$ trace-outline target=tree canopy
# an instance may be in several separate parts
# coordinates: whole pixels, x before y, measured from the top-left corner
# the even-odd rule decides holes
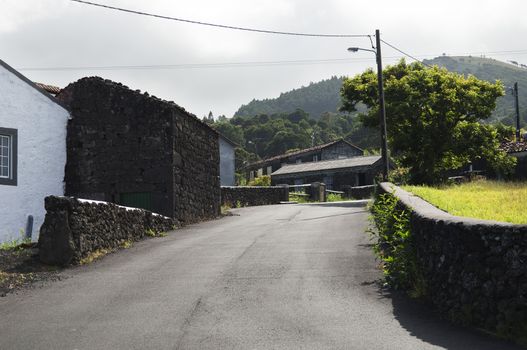
[[[500,150],[497,131],[494,126],[478,123],[490,117],[496,105],[496,99],[503,94],[503,85],[498,81],[492,83],[478,79],[473,76],[463,76],[438,67],[427,68],[419,63],[408,64],[402,59],[398,64],[386,67],[383,72],[388,136],[389,146],[393,156],[399,160],[401,165],[410,169],[410,181],[414,183],[435,183],[444,180],[449,170],[460,168],[470,162],[480,159],[485,159],[490,167],[501,172],[509,173],[515,161]],[[356,110],[357,104],[362,103],[369,108],[367,112],[360,115],[361,120],[367,127],[379,127],[379,115],[377,75],[373,70],[369,69],[353,78],[345,79],[341,92],[343,103],[343,110],[351,112]]]

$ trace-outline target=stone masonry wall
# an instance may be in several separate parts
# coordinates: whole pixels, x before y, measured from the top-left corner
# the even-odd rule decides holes
[[[111,250],[118,248],[125,242],[139,240],[145,237],[148,230],[158,233],[173,229],[176,224],[176,220],[143,210],[121,207],[110,203],[82,201],[71,197],[62,197],[50,196],[45,198],[46,217],[40,230],[39,243],[39,256],[41,261],[47,264],[62,265],[76,264],[91,253],[102,249]]]
[[[65,174],[65,195],[70,196],[120,203],[122,194],[135,193],[149,193],[152,198],[152,211],[168,216],[172,216],[171,199],[171,173],[172,153],[171,120],[174,112],[172,107],[160,100],[129,89],[125,86],[99,78],[84,78],[66,87],[58,98],[70,107],[72,118],[68,124],[67,145],[67,162]]]
[[[221,189],[221,199],[222,205],[229,205],[230,207],[234,207],[238,205],[245,206],[252,206],[263,205],[278,204],[282,201],[289,201],[289,192],[287,187],[277,186],[266,187],[252,186],[241,186],[233,187],[223,186]]]
[[[190,118],[183,113],[179,112],[175,116],[174,137],[175,135],[174,154],[174,200],[175,216],[184,224],[192,223],[205,219],[217,217],[220,213],[220,174],[219,145],[218,134],[212,133],[209,127],[196,118]]]
[[[132,90],[121,84],[95,77],[81,79],[65,88],[57,97],[70,108],[72,117],[68,126],[66,176],[66,195],[111,202],[134,207],[138,206],[177,219],[183,223],[190,223],[216,216],[219,212],[219,157],[218,134],[194,116],[174,103]]]
[[[446,213],[417,197],[399,188],[387,183],[382,183],[381,190],[386,193],[392,193],[400,199],[400,205],[411,210],[410,226],[415,242],[415,246],[418,263],[423,272],[427,286],[428,298],[438,310],[453,320],[489,330],[503,336],[527,341],[527,225],[516,225],[498,222],[458,217]]]

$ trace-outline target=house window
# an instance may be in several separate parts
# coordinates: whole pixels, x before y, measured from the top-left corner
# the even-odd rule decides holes
[[[257,172],[257,177],[261,177],[263,174],[263,168],[259,168]]]
[[[298,164],[302,163],[302,160],[300,159],[296,159],[296,164]]]
[[[254,180],[254,171],[250,171],[249,175],[249,179],[250,181]]]
[[[268,166],[267,169],[267,175],[271,175],[272,171],[272,166]]]
[[[318,155],[314,155],[313,158],[313,162],[317,162],[318,160]]]
[[[0,128],[0,185],[10,185],[17,186],[17,129]]]

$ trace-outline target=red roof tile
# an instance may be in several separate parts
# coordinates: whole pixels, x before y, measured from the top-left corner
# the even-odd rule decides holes
[[[47,92],[54,95],[59,94],[62,89],[59,87],[51,85],[35,82],[35,85]]]

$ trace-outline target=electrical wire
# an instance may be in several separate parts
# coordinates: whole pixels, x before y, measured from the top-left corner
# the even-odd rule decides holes
[[[391,44],[382,39],[379,40],[393,49],[410,58],[426,66],[431,68],[432,66],[413,56],[405,52]]]
[[[194,24],[219,28],[252,32],[268,34],[285,35],[293,36],[314,37],[337,38],[350,38],[367,37],[370,35],[356,34],[328,34],[308,33],[277,31],[244,27],[210,23],[162,15],[127,9],[83,0],[70,0],[70,1],[92,6],[104,8],[128,13],[158,18]]]
[[[289,60],[267,61],[231,62],[209,63],[197,63],[169,64],[131,65],[84,66],[56,67],[22,67],[16,69],[22,71],[68,71],[91,70],[136,70],[181,69],[234,68],[255,67],[278,66],[317,65],[315,64],[338,64],[354,62],[368,62],[375,61],[375,57],[365,57],[363,58],[346,58],[324,59]],[[514,54],[527,54],[527,50],[504,50],[502,51],[478,52],[458,53],[459,56],[489,54],[497,55]],[[426,58],[439,56],[439,54],[430,54],[426,55],[418,55],[412,56],[414,60],[418,57]],[[403,58],[401,56],[383,56],[383,60],[390,60]]]
[[[237,62],[212,63],[192,64],[177,64],[155,65],[122,65],[100,66],[81,66],[59,67],[27,67],[17,68],[17,70],[26,71],[63,71],[86,70],[139,70],[162,69],[185,69],[208,68],[227,68],[250,67],[280,66],[301,65],[343,63],[358,62],[362,61],[365,62],[375,60],[372,58],[339,58],[337,59],[324,59],[302,60],[267,61]]]

